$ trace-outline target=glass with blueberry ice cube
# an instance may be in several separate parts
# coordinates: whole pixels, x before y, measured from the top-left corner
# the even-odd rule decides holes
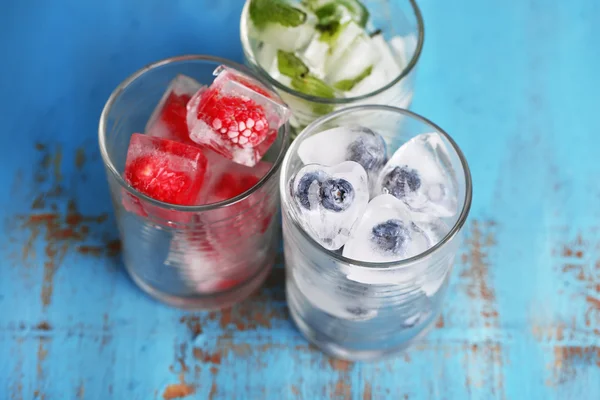
[[[426,119],[403,109],[388,106],[368,105],[344,109],[318,119],[308,126],[291,145],[284,159],[280,178],[287,296],[291,316],[302,333],[324,351],[338,358],[353,360],[371,360],[397,353],[426,333],[440,313],[450,274],[461,239],[461,232],[471,205],[472,185],[468,165],[459,147],[444,131]]]
[[[319,117],[344,107],[366,104],[393,104],[407,109],[412,102],[414,73],[423,46],[424,22],[415,0],[246,0],[240,22],[241,41],[247,63],[273,86],[294,112],[290,120],[294,136],[310,123]]]
[[[194,309],[223,308],[243,299],[260,286],[271,269],[279,246],[279,217],[278,175],[288,143],[288,109],[276,94],[245,67],[229,61],[207,56],[184,56],[160,61],[137,72],[121,84],[110,97],[102,113],[99,130],[99,140],[122,242],[124,263],[133,280],[149,294],[172,305]]]

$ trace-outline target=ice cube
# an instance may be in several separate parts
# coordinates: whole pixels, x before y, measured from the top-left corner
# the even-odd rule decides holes
[[[328,44],[320,39],[320,33],[316,33],[303,51],[299,52],[298,56],[310,70],[312,74],[321,79],[325,78],[325,67],[330,48]]]
[[[370,201],[357,226],[344,247],[343,256],[359,261],[374,262],[384,262],[399,261],[419,254],[427,250],[431,245],[430,241],[422,229],[414,223],[409,211],[403,203],[391,195],[384,194],[376,197]]]
[[[188,104],[187,111],[187,123],[190,130],[190,137],[194,142],[208,147],[233,161],[250,167],[256,164],[275,140],[279,129],[289,118],[289,110],[275,95],[258,82],[246,76],[226,68],[220,68],[216,70],[217,77],[209,89],[192,97]]]
[[[177,75],[171,82],[162,97],[147,123],[144,131],[148,135],[181,142],[188,144],[194,144],[189,137],[189,132],[186,121],[186,107],[188,102],[195,93],[207,88],[193,79],[184,75]]]
[[[372,69],[379,63],[381,56],[378,50],[373,44],[371,40],[365,33],[357,36],[346,49],[343,55],[341,55],[335,64],[330,64],[327,73],[326,80],[335,86],[342,81],[349,80],[351,81],[356,80],[360,77],[364,79],[361,75],[366,72],[372,73]],[[372,88],[374,91],[376,88]]]
[[[379,33],[374,36],[370,39],[370,44],[379,57],[379,61],[375,63],[370,75],[369,75],[359,82],[348,92],[347,96],[354,97],[364,95],[379,89],[387,85],[393,80],[399,76],[402,70],[397,58],[394,55],[388,44],[384,39],[383,34]]]
[[[294,27],[286,26],[276,23],[269,23],[262,29],[257,28],[250,18],[248,19],[249,23],[249,36],[257,40],[271,45],[277,48],[288,52],[292,52],[304,48],[308,43],[316,31],[315,27],[318,21],[315,15],[301,6],[295,4],[294,7],[300,9],[306,13],[306,19],[304,23]]]
[[[440,135],[435,133],[417,135],[399,148],[381,171],[377,183],[377,190],[381,193],[388,193],[403,201],[412,211],[426,214],[432,217],[450,217],[456,214],[458,205],[457,200],[457,184],[455,174],[452,169],[446,147]]]
[[[335,68],[338,63],[358,36],[365,35],[363,28],[359,25],[352,21],[340,26],[340,31],[328,37],[323,35],[328,35],[328,33],[323,33],[321,36],[321,40],[329,44],[330,46],[329,56],[326,61],[325,70],[329,71]]]
[[[331,166],[347,161],[354,161],[360,164],[367,172],[370,186],[374,187],[379,173],[387,161],[387,151],[384,139],[377,133],[368,128],[356,125],[342,126],[323,131],[304,140],[298,148],[298,155],[304,164],[319,164]]]
[[[141,134],[132,134],[128,150],[124,174],[125,181],[135,189],[156,200],[171,204],[191,206],[196,204],[200,196],[204,183],[207,170],[207,159],[200,148],[173,141]],[[181,216],[191,213],[180,213],[142,202],[136,198],[133,209],[142,208],[145,214],[157,214],[161,218],[179,222]]]
[[[369,197],[367,174],[361,165],[352,161],[346,161],[333,167],[329,167],[317,164],[311,164],[304,167],[291,179],[291,195],[299,215],[300,221],[306,231],[318,242],[328,250],[335,250],[343,246],[350,236],[352,231],[367,205]]]
[[[287,76],[280,73],[278,65],[278,49],[273,46],[266,43],[263,43],[259,48],[256,53],[257,61],[262,68],[267,72],[270,77],[280,82],[285,86],[290,87],[291,85],[291,78]]]

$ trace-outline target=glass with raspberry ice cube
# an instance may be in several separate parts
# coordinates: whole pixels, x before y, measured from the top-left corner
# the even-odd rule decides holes
[[[122,241],[124,263],[133,280],[147,293],[171,305],[193,309],[222,308],[244,299],[261,285],[273,265],[278,247],[278,179],[280,167],[288,142],[288,109],[275,93],[244,67],[229,61],[207,56],[186,56],[161,61],[132,75],[113,92],[102,113],[99,130],[99,140]]]

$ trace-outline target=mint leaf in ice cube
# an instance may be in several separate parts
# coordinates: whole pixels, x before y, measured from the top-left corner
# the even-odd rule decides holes
[[[286,27],[296,27],[306,22],[307,16],[305,12],[292,6],[283,0],[251,0],[249,8],[249,14],[252,21],[258,29],[262,29],[270,23],[276,23]]]
[[[369,18],[369,13],[366,7],[358,0],[304,0],[303,2],[307,7],[315,12],[319,18],[319,25],[329,25],[321,18],[337,16],[337,22],[340,22],[344,14],[348,15],[358,24],[363,27],[365,27]]]
[[[302,93],[313,96],[332,99],[335,98],[335,93],[334,89],[321,80],[314,76],[310,75],[299,77],[294,77],[291,82],[291,87]],[[314,113],[318,115],[324,115],[334,110],[334,106],[330,104],[318,103],[315,102],[311,104]]]
[[[292,53],[278,50],[277,55],[278,68],[280,73],[291,78],[300,77],[306,75],[309,71],[308,67],[295,55]]]
[[[353,89],[355,85],[360,82],[371,74],[373,66],[369,66],[362,72],[354,78],[341,80],[337,82],[333,85],[336,89],[343,91],[349,91]]]

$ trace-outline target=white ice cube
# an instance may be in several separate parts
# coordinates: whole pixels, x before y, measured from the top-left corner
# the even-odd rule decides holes
[[[328,250],[336,250],[343,246],[349,238],[355,225],[362,215],[369,199],[369,192],[367,174],[361,165],[352,161],[347,161],[331,167],[315,164],[311,164],[304,167],[291,179],[291,193],[302,226],[315,240]]]
[[[307,17],[305,22],[298,26],[294,27],[288,27],[275,23],[269,23],[262,29],[258,29],[249,18],[249,35],[258,40],[270,44],[277,48],[287,52],[292,52],[304,48],[309,42],[316,31],[315,27],[318,21],[317,17],[312,13],[299,5],[293,5],[306,13]]]
[[[347,161],[355,161],[362,165],[368,175],[370,185],[375,185],[379,172],[387,161],[387,151],[385,141],[381,135],[365,127],[354,125],[349,126],[342,126],[323,131],[304,140],[298,148],[298,155],[304,164],[319,164],[331,166]]]
[[[359,261],[372,262],[385,262],[398,261],[415,256],[425,251],[431,246],[431,242],[422,229],[415,224],[409,211],[403,203],[391,195],[380,195],[370,201],[358,225],[344,247],[342,256]]]
[[[452,169],[449,156],[445,145],[440,135],[435,133],[417,135],[398,149],[382,170],[378,178],[377,187],[379,193],[390,194],[401,200],[414,212],[419,212],[434,217],[450,217],[456,214],[458,206],[457,195],[458,191],[455,173]]]
[[[346,96],[353,97],[367,94],[379,89],[387,85],[401,74],[402,69],[400,64],[381,33],[372,37],[370,41],[372,47],[379,56],[379,62],[375,63],[371,74],[356,84],[352,90]]]
[[[377,48],[374,47],[370,38],[365,33],[357,36],[347,48],[343,55],[339,57],[338,61],[334,64],[330,64],[327,71],[326,80],[332,84],[336,83],[343,80],[350,80],[355,79],[361,75],[369,67],[374,68],[380,61],[381,56]]]
[[[299,52],[298,56],[305,64],[310,69],[311,73],[321,79],[323,79],[325,75],[325,67],[330,47],[326,42],[320,40],[320,33],[316,33],[303,51]]]
[[[365,35],[363,28],[359,25],[352,21],[340,28],[341,30],[335,39],[330,44],[331,47],[329,56],[326,61],[325,69],[326,73],[335,68],[341,57],[343,57],[347,50],[359,35]]]

